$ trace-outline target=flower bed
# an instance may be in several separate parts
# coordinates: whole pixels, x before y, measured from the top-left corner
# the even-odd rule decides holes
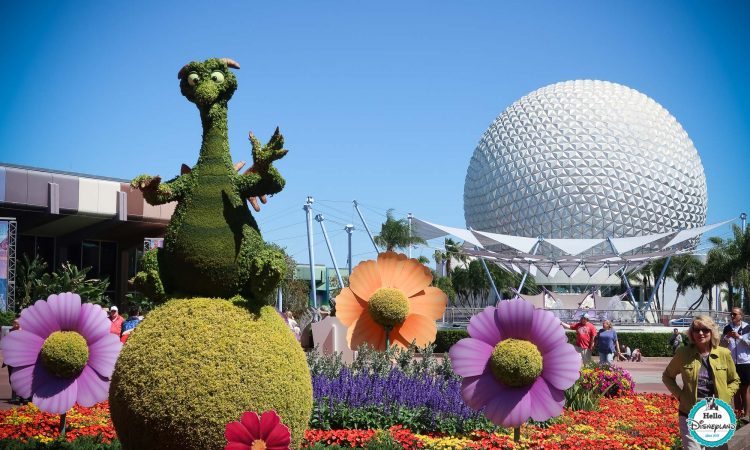
[[[457,450],[472,449],[628,449],[643,448],[668,450],[674,447],[678,438],[677,411],[677,402],[669,396],[661,394],[639,394],[641,395],[601,399],[600,411],[565,411],[562,417],[551,421],[547,427],[526,424],[521,428],[521,443],[514,443],[510,434],[478,431],[465,435],[451,436],[433,433],[414,434],[400,427],[390,428],[391,436],[406,450],[413,449]],[[348,448],[364,448],[377,433],[372,430],[308,430],[305,435],[306,441],[305,446],[311,448],[318,444],[325,444],[321,448],[338,446]]]
[[[5,411],[0,411],[0,439],[17,439],[25,441],[33,439],[43,442],[49,442],[59,436],[60,420],[60,415],[41,412],[32,403],[21,407]],[[68,441],[72,441],[79,437],[86,436],[101,436],[103,442],[110,442],[117,437],[109,414],[109,405],[106,401],[87,408],[77,404],[66,414],[66,437]]]
[[[579,381],[582,387],[588,390],[595,390],[604,395],[611,397],[633,394],[635,385],[629,372],[619,366],[613,365],[590,363],[581,370],[581,376]]]
[[[405,449],[427,449],[452,450],[475,449],[630,449],[638,448],[672,449],[678,439],[677,412],[677,402],[669,396],[660,394],[641,394],[614,398],[602,398],[599,411],[565,411],[562,417],[550,421],[543,426],[527,424],[521,428],[521,442],[515,445],[509,432],[490,433],[482,431],[453,435],[434,433],[416,434],[401,426],[392,427],[385,433]],[[31,404],[18,408],[0,412],[0,439],[36,440],[47,442],[58,437],[59,415],[42,413]],[[71,441],[80,436],[102,436],[104,442],[110,442],[117,437],[109,417],[108,402],[103,402],[89,409],[76,405],[68,415],[68,431],[66,437]],[[308,430],[305,434],[305,447],[328,448],[365,448],[371,440],[384,433],[371,430]]]

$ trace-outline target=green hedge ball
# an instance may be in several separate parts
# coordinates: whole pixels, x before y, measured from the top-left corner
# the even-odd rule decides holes
[[[112,420],[124,449],[141,450],[222,450],[225,445],[224,431],[227,423],[238,420],[243,412],[275,410],[292,433],[292,448],[299,448],[312,410],[312,384],[304,353],[285,322],[271,306],[263,306],[257,315],[226,300],[200,298],[185,300],[173,300],[152,311],[133,332],[124,346],[116,364],[109,395]]]

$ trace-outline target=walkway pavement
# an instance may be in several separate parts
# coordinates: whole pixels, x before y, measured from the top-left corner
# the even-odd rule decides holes
[[[636,384],[635,388],[637,393],[670,393],[664,385],[661,380],[663,372],[671,359],[668,357],[654,357],[648,358],[644,357],[641,362],[621,362],[617,364],[630,372],[632,377]],[[678,378],[678,383],[682,383]]]

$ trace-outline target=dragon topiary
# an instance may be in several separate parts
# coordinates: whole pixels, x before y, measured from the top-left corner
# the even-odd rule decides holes
[[[291,448],[299,449],[312,409],[312,384],[303,350],[278,312],[263,302],[278,284],[286,267],[283,252],[264,243],[245,201],[246,197],[257,211],[258,201],[281,190],[285,181],[271,164],[286,154],[279,129],[264,147],[251,135],[253,166],[243,174],[237,174],[244,162],[233,166],[228,147],[227,104],[238,84],[230,69],[240,65],[230,59],[210,59],[203,62],[191,62],[179,72],[181,92],[199,108],[203,129],[203,140],[197,164],[191,169],[184,165],[179,176],[163,184],[158,177],[143,175],[133,180],[132,186],[142,191],[145,199],[153,205],[177,200],[177,205],[167,230],[164,249],[146,252],[135,285],[155,300],[172,299],[149,313],[142,324],[133,330],[117,361],[108,394],[112,419],[124,450],[222,450],[227,443],[223,433],[228,422],[239,420],[243,412],[275,410],[291,433]]]
[[[258,198],[265,203],[266,196],[280,192],[286,182],[271,164],[288,153],[283,147],[283,138],[278,129],[265,147],[250,133],[253,165],[242,174],[238,173],[245,163],[233,164],[229,150],[227,118],[228,103],[237,87],[237,80],[229,68],[239,69],[239,64],[228,58],[188,63],[179,72],[181,93],[199,109],[203,131],[199,160],[192,169],[183,164],[180,175],[164,183],[159,176],[140,175],[132,181],[131,186],[140,190],[148,204],[156,206],[177,200],[177,205],[166,231],[164,249],[147,253],[134,280],[136,288],[158,302],[167,295],[223,297],[228,298],[238,294],[250,300],[261,300],[276,287],[284,274],[285,266],[283,253],[265,244],[244,199],[249,199],[255,210],[259,211]]]

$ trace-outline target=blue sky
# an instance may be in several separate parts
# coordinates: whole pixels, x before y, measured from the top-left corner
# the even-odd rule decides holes
[[[290,152],[277,166],[287,180],[287,187],[256,214],[265,238],[286,247],[299,262],[307,262],[303,204],[308,194],[316,198],[315,211],[324,214],[340,266],[346,263],[346,222],[354,222],[354,261],[374,257],[374,252],[352,208],[351,199],[357,199],[372,230],[378,230],[387,208],[394,208],[398,217],[410,212],[429,221],[463,227],[463,183],[471,154],[485,128],[512,102],[537,88],[560,81],[585,78],[607,80],[631,86],[658,101],[676,117],[695,143],[706,171],[709,197],[708,223],[724,220],[750,208],[746,178],[750,167],[750,62],[750,9],[745,2],[622,2],[379,1],[375,2],[223,2],[217,7],[208,2],[1,2],[0,9],[0,162],[126,178],[147,172],[169,178],[179,173],[180,163],[194,164],[200,144],[200,124],[196,108],[180,95],[176,73],[187,61],[228,56],[240,62],[239,87],[230,104],[230,142],[234,160],[250,160],[249,129],[264,141],[280,126]],[[331,264],[315,222],[316,262]],[[429,246],[416,253],[433,254]]]

